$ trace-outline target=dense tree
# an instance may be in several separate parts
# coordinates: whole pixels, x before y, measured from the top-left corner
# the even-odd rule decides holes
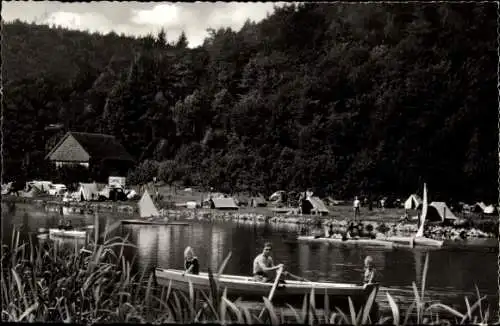
[[[85,33],[15,22],[4,25],[4,178],[38,177],[51,171],[44,168],[44,156],[51,144],[67,130],[110,133],[116,136],[139,161],[138,169],[129,173],[131,182],[146,182],[155,175],[169,184],[180,182],[232,192],[249,191],[269,193],[278,189],[299,190],[310,188],[320,194],[350,196],[361,193],[382,194],[390,192],[403,196],[420,189],[426,181],[434,194],[446,194],[456,199],[496,201],[498,168],[496,14],[496,5],[487,3],[449,4],[307,4],[282,6],[259,23],[247,21],[239,32],[225,27],[211,31],[202,46],[190,50],[184,32],[174,44],[167,43],[167,31],[141,38]],[[45,126],[62,122],[64,129],[48,134]]]

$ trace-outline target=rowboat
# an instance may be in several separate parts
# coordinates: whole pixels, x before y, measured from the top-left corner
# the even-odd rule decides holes
[[[76,238],[86,238],[87,234],[87,231],[81,230],[67,230],[54,228],[50,228],[52,229],[49,229],[49,236],[52,237]]]
[[[121,223],[125,225],[171,225],[184,226],[188,226],[189,224],[190,223],[182,222],[178,222],[158,221],[150,220],[152,221],[136,219],[129,219],[127,220],[122,220]]]
[[[329,243],[343,245],[355,246],[362,245],[382,247],[392,248],[395,244],[391,241],[381,240],[380,239],[358,238],[354,238],[344,240],[339,238],[331,238],[323,237],[317,238],[313,236],[300,236],[296,239],[299,241],[312,242],[325,243]]]
[[[320,309],[324,308],[325,294],[327,295],[330,303],[330,308],[339,307],[344,307],[348,302],[348,297],[350,297],[354,305],[358,307],[366,302],[366,300],[372,291],[378,291],[379,285],[375,283],[362,285],[345,283],[317,282],[286,280],[286,284],[278,284],[271,302],[276,305],[280,305],[289,304],[293,306],[301,306],[306,295],[310,298],[311,290],[314,289],[314,298],[316,307]],[[255,301],[262,302],[262,298],[268,296],[274,283],[267,283],[256,281],[252,277],[235,275],[221,274],[217,280],[221,289],[227,289],[227,297],[233,300],[239,298],[249,301]],[[192,283],[194,289],[204,291],[208,293],[210,286],[208,273],[201,273],[198,275],[184,274],[182,270],[156,268],[155,272],[156,280],[159,285],[168,286],[170,283],[171,288],[185,292],[189,292],[189,283]]]

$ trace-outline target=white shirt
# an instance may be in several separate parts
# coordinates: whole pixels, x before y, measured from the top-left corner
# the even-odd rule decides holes
[[[358,208],[360,204],[360,202],[357,198],[356,200],[354,200],[353,206],[356,208]]]

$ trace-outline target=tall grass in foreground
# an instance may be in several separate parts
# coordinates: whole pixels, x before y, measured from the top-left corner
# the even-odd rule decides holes
[[[472,305],[466,297],[467,312],[460,312],[442,304],[429,304],[425,295],[425,282],[428,266],[428,256],[426,260],[420,289],[413,283],[415,300],[405,312],[400,309],[390,294],[385,293],[392,313],[371,321],[370,313],[376,293],[372,293],[363,307],[356,311],[350,299],[348,312],[337,309],[333,311],[316,309],[313,295],[304,297],[302,308],[297,310],[289,305],[286,319],[282,308],[274,306],[267,298],[262,298],[267,312],[261,319],[250,309],[238,300],[232,301],[227,298],[225,289],[220,288],[217,280],[229,258],[225,260],[218,272],[214,274],[209,270],[210,289],[207,293],[194,289],[191,283],[187,293],[174,290],[170,287],[157,287],[153,274],[140,273],[132,274],[131,264],[124,256],[124,247],[132,245],[126,239],[117,237],[106,239],[99,245],[91,244],[88,252],[62,248],[52,242],[36,245],[31,241],[19,245],[19,233],[15,233],[10,246],[3,246],[1,263],[2,321],[46,322],[51,321],[89,324],[99,322],[169,323],[214,322],[223,324],[234,323],[244,323],[248,324],[269,322],[275,325],[287,322],[313,325],[319,323],[344,324],[395,324],[492,323],[489,313],[482,305],[484,298],[477,293],[478,299]],[[325,294],[325,306],[328,306],[328,298]]]

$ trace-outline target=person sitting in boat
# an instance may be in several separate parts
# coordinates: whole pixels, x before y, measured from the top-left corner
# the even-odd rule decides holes
[[[364,264],[363,281],[364,284],[368,284],[376,282],[375,281],[375,270],[374,266],[373,259],[370,255],[365,258]]]
[[[58,229],[64,229],[65,227],[63,219],[60,219],[58,225]]]
[[[73,227],[70,220],[68,220],[67,219],[66,224],[64,227],[65,230],[72,230],[73,228]]]
[[[272,272],[280,268],[283,268],[284,264],[274,265],[272,258],[270,255],[272,247],[271,243],[267,242],[269,243],[265,243],[262,253],[257,256],[254,260],[253,265],[253,276],[256,281],[265,282],[270,282],[274,280],[273,273]]]
[[[198,258],[195,256],[193,248],[189,246],[185,248],[184,255],[184,260],[185,270],[183,274],[184,275],[185,273],[198,275],[199,273],[199,267]]]

